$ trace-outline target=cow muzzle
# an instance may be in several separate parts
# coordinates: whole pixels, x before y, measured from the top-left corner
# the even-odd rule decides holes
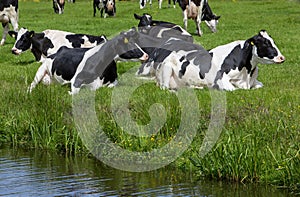
[[[275,58],[275,63],[280,64],[284,62],[285,62],[285,57],[282,55],[278,56]]]
[[[144,61],[148,60],[149,56],[147,53],[144,53],[142,57],[138,58],[142,61]]]
[[[22,51],[15,48],[14,48],[10,51],[12,51],[12,54],[19,55],[20,55]]]

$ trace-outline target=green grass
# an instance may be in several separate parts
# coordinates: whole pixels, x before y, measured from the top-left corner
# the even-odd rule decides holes
[[[300,4],[296,1],[273,0],[269,1],[247,1],[211,0],[210,4],[214,12],[221,16],[217,34],[212,34],[202,23],[203,37],[194,36],[195,41],[202,44],[207,49],[239,39],[247,39],[258,33],[262,29],[266,29],[273,38],[286,59],[286,63],[279,65],[259,65],[259,80],[265,84],[263,88],[255,90],[239,90],[226,93],[227,105],[226,121],[218,142],[208,154],[201,158],[198,153],[199,148],[207,129],[210,118],[210,95],[208,90],[195,90],[200,104],[199,109],[201,113],[198,132],[191,146],[175,163],[179,167],[184,169],[189,168],[191,163],[195,166],[192,170],[200,175],[212,178],[246,182],[258,181],[299,190],[300,178],[300,94],[299,43],[300,15]],[[40,63],[35,62],[32,54],[27,52],[19,56],[14,56],[10,51],[14,42],[13,38],[8,38],[5,45],[0,47],[0,86],[1,90],[0,123],[0,144],[10,144],[16,147],[35,148],[65,152],[71,154],[87,152],[78,135],[72,116],[72,99],[68,94],[69,86],[52,85],[47,87],[40,83],[30,96],[26,92],[27,88],[31,82]],[[152,14],[154,19],[169,21],[182,25],[182,14],[180,9],[167,8],[167,2],[163,1],[163,9],[159,10],[155,1],[152,9],[139,10],[138,2],[124,1],[117,1],[117,16],[108,18],[93,17],[92,2],[80,0],[74,4],[66,3],[64,15],[54,15],[51,1],[34,2],[28,1],[19,2],[20,14],[20,26],[39,32],[46,29],[56,29],[80,33],[99,35],[104,34],[110,38],[125,30],[137,25],[133,17],[133,13],[141,14],[145,12]],[[161,103],[167,110],[167,122],[157,134],[150,137],[137,138],[128,134],[117,126],[110,111],[112,89],[102,88],[97,91],[96,104],[96,110],[100,122],[112,141],[124,148],[136,151],[143,151],[161,147],[168,143],[175,136],[180,120],[181,113],[176,95],[168,92],[162,91],[152,82],[137,89],[130,100],[131,117],[141,124],[145,124],[151,120],[147,109],[154,103]],[[120,75],[138,63],[118,63],[118,71]],[[193,21],[189,21],[188,29],[191,33],[195,32],[195,25]]]

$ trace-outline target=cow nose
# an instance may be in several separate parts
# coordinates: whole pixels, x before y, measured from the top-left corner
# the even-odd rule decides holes
[[[12,50],[12,54],[18,55],[17,49],[12,49],[11,52]]]
[[[280,56],[279,59],[282,63],[285,61],[285,57],[284,56]]]
[[[148,60],[149,56],[146,52],[140,59],[140,60],[144,61]]]

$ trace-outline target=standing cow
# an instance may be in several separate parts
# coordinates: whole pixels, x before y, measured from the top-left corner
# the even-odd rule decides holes
[[[140,9],[144,9],[146,5],[148,0],[140,0],[139,5],[140,3]],[[159,4],[159,9],[161,9],[162,1],[163,0],[158,0]],[[173,0],[173,7],[176,8],[176,0]],[[168,0],[168,6],[169,8],[171,4],[171,0]],[[152,0],[149,0],[150,7],[152,7]]]
[[[2,39],[0,43],[0,45],[3,45],[5,43],[6,37],[9,31],[9,24],[10,22],[13,27],[14,31],[18,31],[18,0],[1,0],[0,3],[0,22],[2,23],[3,29],[3,34]]]
[[[53,0],[53,8],[55,13],[59,14],[63,14],[64,10],[65,0]]]
[[[35,57],[36,61],[41,61],[49,55],[56,53],[58,49],[62,46],[66,46],[70,48],[86,48],[95,46],[102,42],[106,40],[106,38],[104,35],[100,36],[96,36],[84,34],[78,34],[57,30],[45,30],[41,33],[37,33],[33,31],[29,31],[29,30],[25,28],[21,28],[18,32],[9,32],[11,36],[15,36],[17,38],[15,43],[12,49],[12,54],[18,55],[30,49]]]
[[[178,52],[173,52],[163,60],[163,62],[157,67],[156,72],[157,83],[163,88],[167,89],[172,88],[176,89],[182,86],[202,87],[206,86],[222,90],[227,90],[231,91],[239,88],[244,89],[259,88],[263,86],[262,83],[257,80],[258,72],[257,64],[272,64],[276,63],[279,64],[285,62],[285,57],[282,55],[272,39],[265,30],[261,30],[258,34],[246,40],[240,41],[235,41],[225,45],[219,46],[209,51],[211,58],[211,64],[205,65],[204,63],[210,60],[208,59],[203,62],[205,56],[197,54],[194,50],[190,51],[182,50]]]
[[[104,18],[106,18],[108,14],[110,16],[115,16],[116,12],[115,0],[94,0],[93,3],[94,16],[95,18],[97,9],[100,10],[101,17],[103,17],[103,10],[104,12]]]
[[[71,83],[71,94],[77,93],[82,86],[88,86],[90,89],[95,90],[104,85],[114,86],[117,82],[117,69],[115,61],[119,60],[123,61],[130,60],[146,60],[149,56],[136,44],[138,35],[136,29],[131,29],[130,31],[122,33],[111,40],[103,43],[92,48],[73,48],[61,47],[56,54],[48,56],[47,58],[39,68],[33,81],[29,89],[29,93],[42,79],[44,81],[44,76],[49,76],[49,85],[54,78],[55,80],[62,84]]]
[[[183,12],[183,17],[184,27],[187,31],[187,25],[188,19],[192,19],[195,21],[197,29],[197,34],[202,37],[203,32],[202,32],[200,27],[201,21],[205,21],[205,22],[209,28],[213,33],[217,31],[217,26],[220,16],[216,16],[212,11],[207,1],[208,0],[178,0],[179,4]]]

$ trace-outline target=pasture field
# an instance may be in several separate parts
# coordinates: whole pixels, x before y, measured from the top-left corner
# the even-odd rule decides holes
[[[185,153],[173,163],[184,170],[191,170],[199,175],[216,179],[246,182],[262,182],[292,189],[296,193],[300,188],[300,72],[300,40],[299,36],[300,24],[300,5],[299,1],[279,0],[258,1],[248,0],[209,0],[210,5],[215,14],[221,15],[218,27],[218,33],[211,34],[203,22],[202,29],[205,34],[201,37],[194,35],[195,41],[207,49],[239,39],[248,39],[264,29],[272,36],[282,53],[286,58],[286,62],[279,65],[259,65],[259,80],[265,85],[261,89],[226,92],[226,118],[220,137],[210,152],[203,157],[199,157],[199,148],[209,124],[211,99],[209,89],[195,90],[199,103],[201,114],[198,132],[191,145]],[[19,56],[12,55],[11,50],[14,42],[13,38],[8,37],[5,45],[0,47],[0,99],[0,145],[10,145],[14,147],[33,148],[58,151],[69,154],[89,154],[79,137],[72,116],[72,98],[68,94],[69,87],[54,84],[48,87],[41,84],[29,95],[26,91],[31,82],[40,63],[35,62],[33,56],[29,51]],[[125,30],[137,25],[137,21],[133,18],[133,13],[141,14],[145,12],[152,14],[153,19],[169,21],[183,26],[182,14],[178,5],[176,9],[167,8],[167,2],[163,1],[163,8],[159,10],[155,1],[152,8],[139,9],[138,1],[117,1],[117,16],[107,18],[93,17],[92,1],[82,0],[77,0],[75,4],[66,3],[64,15],[53,14],[52,1],[19,1],[19,26],[38,32],[47,29],[56,29],[79,33],[86,33],[96,35],[103,34],[110,38]],[[139,138],[128,135],[116,125],[110,112],[110,102],[113,89],[103,88],[96,91],[96,110],[100,121],[112,141],[124,148],[134,151],[143,151],[161,147],[166,144],[175,136],[177,128],[180,122],[180,110],[175,94],[160,90],[152,81],[136,89],[130,100],[131,116],[140,123],[147,123],[149,119],[148,108],[154,103],[162,103],[167,110],[167,121],[158,134],[148,138]],[[120,76],[132,67],[139,65],[139,63],[124,63],[120,62],[117,67]],[[190,33],[195,32],[195,24],[190,19],[188,27]]]

